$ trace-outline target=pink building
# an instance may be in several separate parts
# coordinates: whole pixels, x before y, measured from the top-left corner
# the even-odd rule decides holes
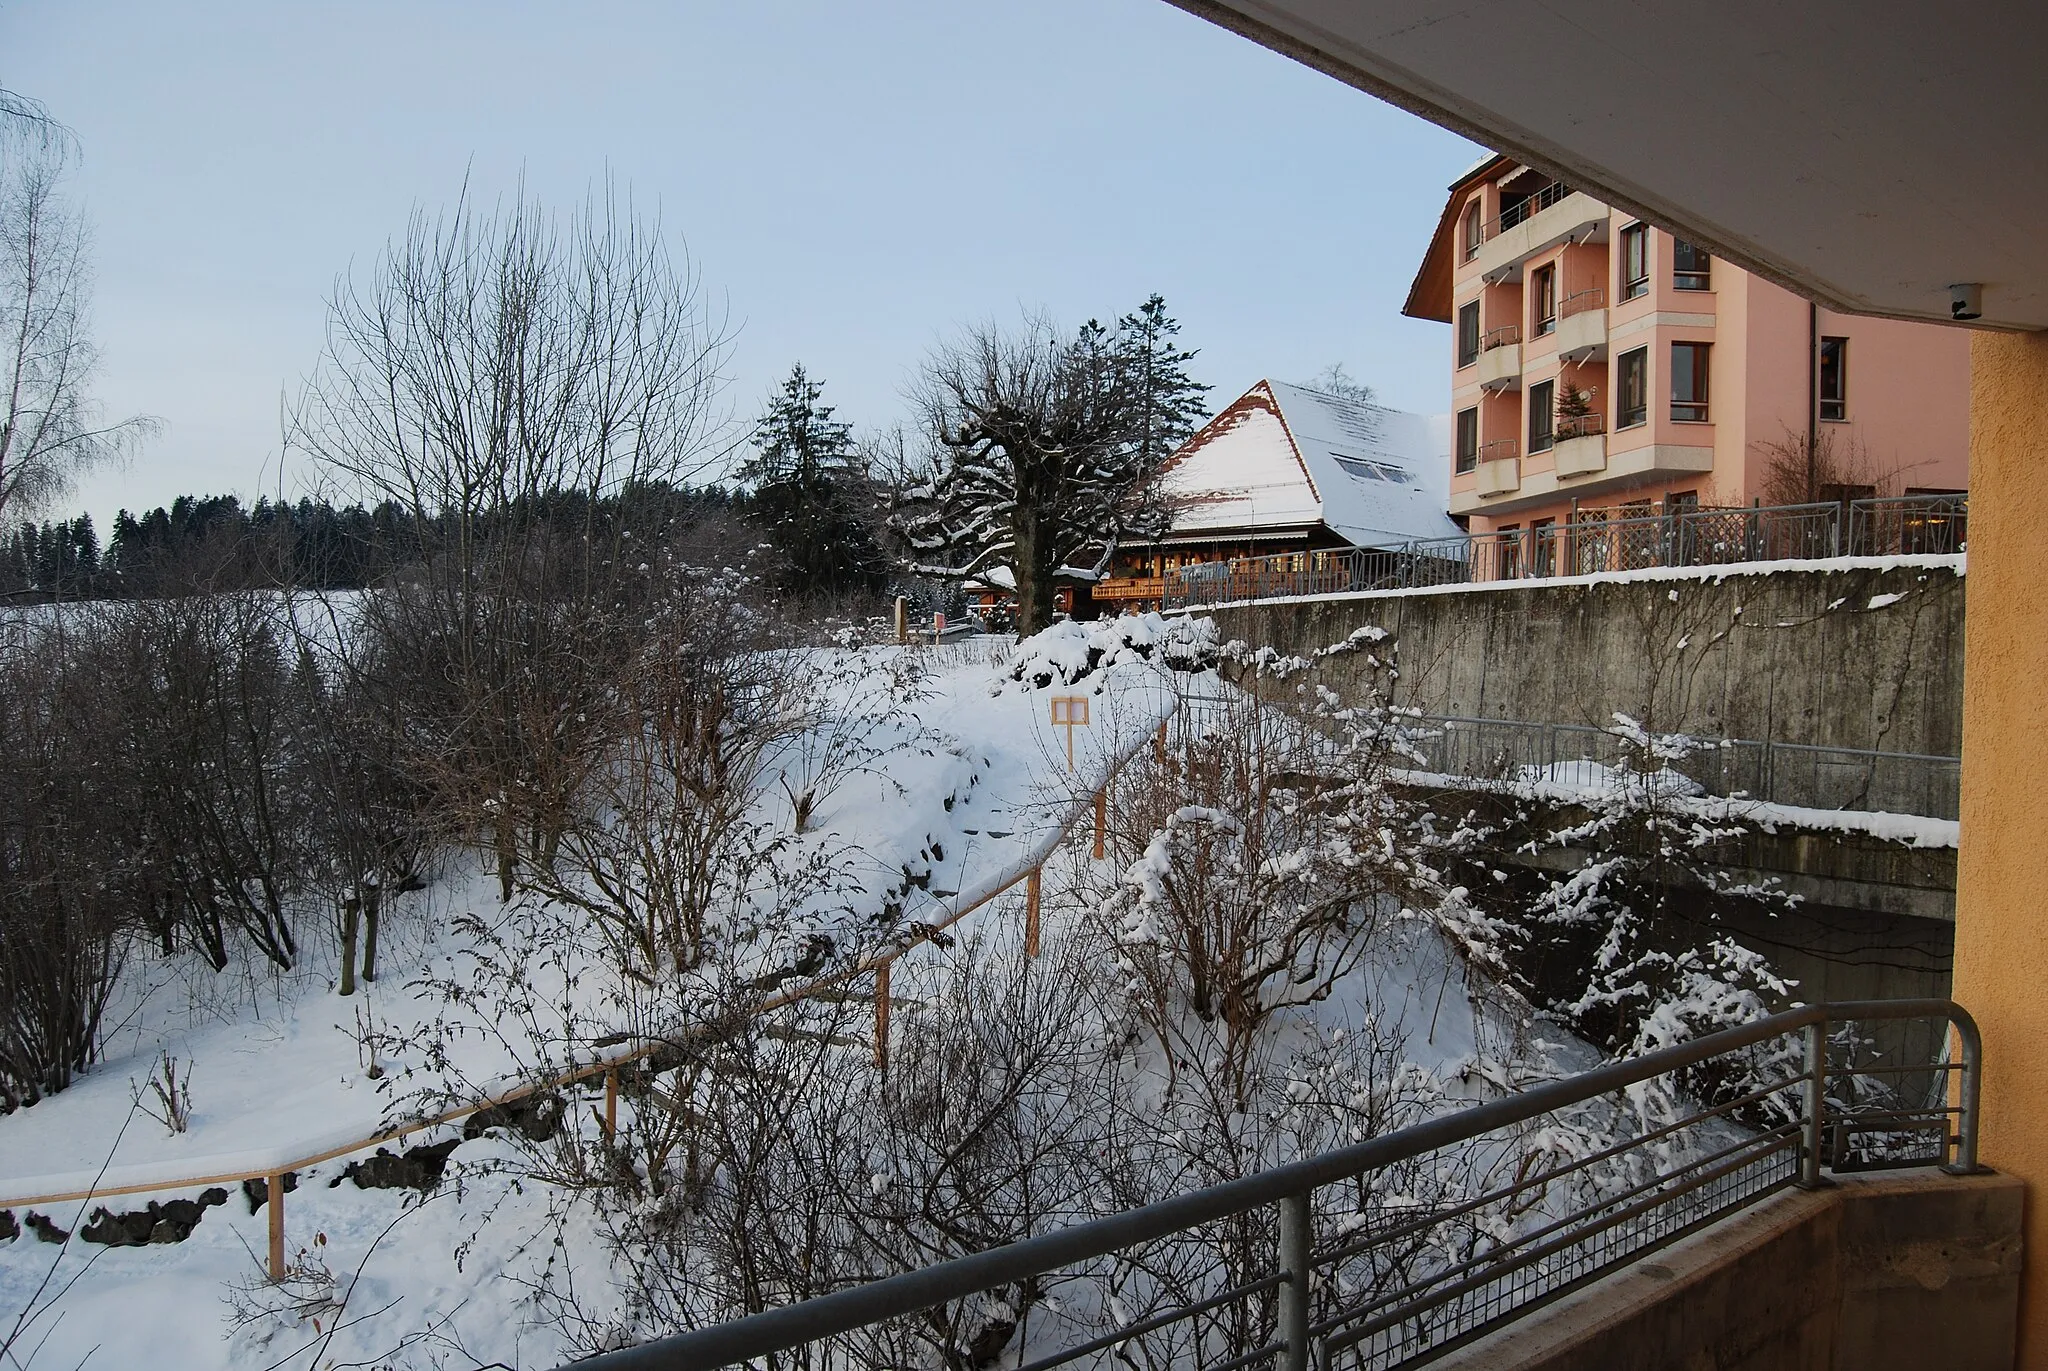
[[[1403,313],[1454,325],[1451,510],[1477,532],[1530,530],[1540,539],[1555,525],[1683,510],[1964,490],[1967,485],[1969,337],[1962,329],[1833,313],[1501,155],[1456,181]]]

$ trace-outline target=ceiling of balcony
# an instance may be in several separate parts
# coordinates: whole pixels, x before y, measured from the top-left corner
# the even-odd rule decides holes
[[[1948,320],[1950,283],[1982,283],[1984,325],[2048,329],[2048,77],[2048,5],[2035,0],[1979,0],[1936,6],[1901,0],[1428,0],[1170,0],[1207,18],[1591,191],[1835,309]]]

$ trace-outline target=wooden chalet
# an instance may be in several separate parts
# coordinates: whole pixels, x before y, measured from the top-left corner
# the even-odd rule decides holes
[[[1414,415],[1277,381],[1262,380],[1206,424],[1168,462],[1162,478],[1172,515],[1168,531],[1157,540],[1119,547],[1108,577],[1089,588],[1098,611],[1160,608],[1168,578],[1194,565],[1248,564],[1280,572],[1302,572],[1351,549],[1398,549],[1411,543],[1458,536],[1463,531],[1448,513],[1449,419]]]

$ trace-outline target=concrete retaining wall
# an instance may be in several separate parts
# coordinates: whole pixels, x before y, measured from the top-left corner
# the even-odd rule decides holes
[[[1398,654],[1402,702],[1443,714],[1602,726],[1619,710],[1665,732],[1950,756],[1960,755],[1963,585],[1961,558],[1927,558],[1889,565],[1866,561],[1765,572],[1735,566],[1708,573],[1640,573],[1624,578],[1372,593],[1309,601],[1247,604],[1212,610],[1225,636],[1304,657],[1370,624],[1389,631]],[[1363,660],[1347,654],[1324,667],[1339,690]]]
[[[1780,1193],[1749,1212],[1683,1240],[1436,1362],[1439,1371],[1610,1371],[1614,1368],[1678,1368],[1695,1371],[2008,1371],[2015,1365],[2023,1182],[2006,1176],[1951,1177],[1935,1170],[1842,1177],[1830,1190]]]

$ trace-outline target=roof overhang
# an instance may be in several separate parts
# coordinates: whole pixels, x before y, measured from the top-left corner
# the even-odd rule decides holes
[[[2039,73],[2048,48],[2048,7],[2035,0],[1987,0],[1936,7],[1900,0],[1729,0],[1712,6],[1663,0],[1325,0],[1170,0],[1180,6],[1649,219],[1763,276],[1840,311],[1949,321],[1951,284],[1981,283],[1984,327],[2048,329],[2048,179],[2038,173],[2039,148],[2048,137],[2048,84]]]

